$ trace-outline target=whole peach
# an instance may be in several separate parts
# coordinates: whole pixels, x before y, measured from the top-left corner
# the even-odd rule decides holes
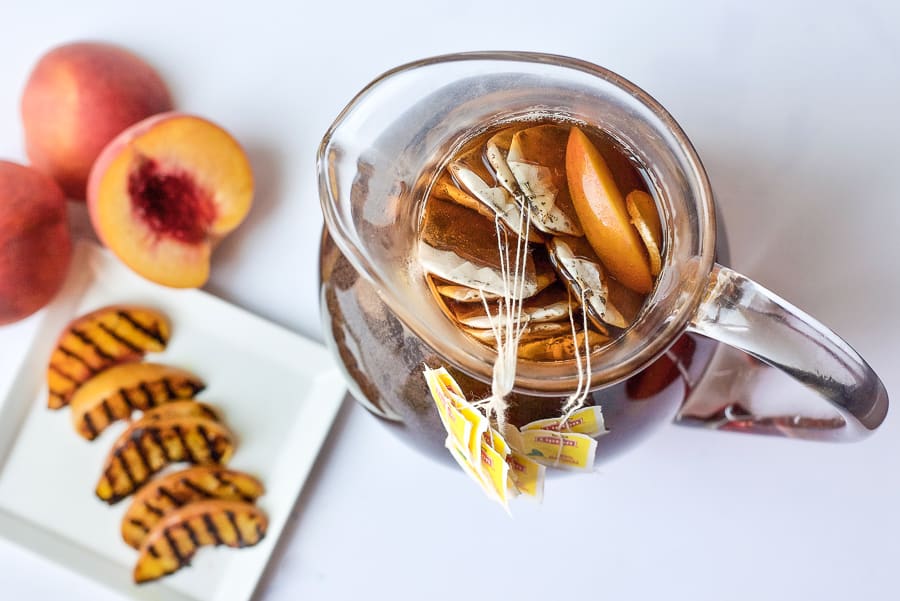
[[[33,169],[7,161],[0,161],[0,326],[26,317],[46,305],[59,290],[67,272],[71,256],[71,245],[64,194],[54,181]]]
[[[87,179],[93,162],[106,144],[127,127],[153,114],[171,110],[172,100],[166,85],[154,69],[134,54],[116,46],[102,43],[80,42],[57,47],[42,57],[31,73],[22,97],[21,107],[27,152],[32,166],[54,178],[70,198],[85,199]]]

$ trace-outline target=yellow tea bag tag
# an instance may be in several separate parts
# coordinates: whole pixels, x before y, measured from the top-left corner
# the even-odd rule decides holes
[[[487,417],[467,401],[452,376],[443,367],[436,370],[426,369],[424,373],[428,386],[448,435],[445,444],[451,454],[467,474],[481,486],[488,496],[500,502],[507,509],[511,490],[509,484],[511,480],[506,459],[509,452],[509,446],[500,434],[491,428]]]
[[[497,496],[494,487],[486,481],[469,460],[464,455],[462,451],[456,446],[455,442],[449,436],[445,442],[445,445],[458,464],[468,476],[478,484],[489,498],[501,502]]]
[[[467,459],[471,461],[478,456],[477,447],[473,447],[473,424],[457,406],[460,400],[465,402],[461,395],[456,395],[454,389],[456,384],[444,368],[437,370],[426,370],[425,377],[432,396],[436,404],[444,426],[450,436],[456,443]],[[480,436],[475,440],[480,440]]]
[[[523,494],[533,497],[538,501],[542,501],[545,472],[546,468],[523,454],[512,452],[506,458],[509,469],[510,477],[517,491]]]
[[[481,449],[481,468],[483,477],[493,490],[494,495],[501,504],[507,507],[509,496],[508,491],[509,467],[506,461],[506,456],[499,451],[495,446],[486,440],[482,440]],[[484,436],[487,438],[493,437],[495,431],[491,430],[490,436]]]
[[[546,430],[578,433],[593,437],[596,437],[606,432],[601,406],[595,406],[582,408],[575,412],[562,425],[559,419],[553,418],[538,420],[527,424],[520,429],[524,430]]]
[[[523,452],[527,457],[546,466],[564,469],[587,471],[592,470],[597,444],[596,440],[584,434],[562,432],[560,433],[549,430],[526,430],[522,432]]]
[[[471,425],[466,445],[466,450],[471,461],[478,466],[477,458],[480,457],[480,451],[483,437],[489,429],[489,422],[486,416],[462,398],[460,398],[460,402],[458,408],[459,414]]]

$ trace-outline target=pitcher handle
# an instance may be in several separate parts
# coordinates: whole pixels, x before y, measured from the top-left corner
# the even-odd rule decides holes
[[[817,393],[834,407],[839,415],[837,426],[822,426],[822,420],[805,420],[798,416],[767,420],[746,414],[717,416],[721,426],[733,425],[742,421],[749,427],[728,427],[753,431],[771,431],[773,426],[778,433],[797,438],[847,441],[858,440],[868,435],[884,421],[888,408],[888,395],[882,382],[862,357],[839,336],[813,318],[750,279],[724,266],[715,265],[710,277],[707,293],[689,326],[689,330],[736,348],[785,373]],[[754,424],[765,424],[770,427],[754,428]]]

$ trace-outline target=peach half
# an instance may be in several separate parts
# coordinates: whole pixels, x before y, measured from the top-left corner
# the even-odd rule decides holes
[[[91,166],[106,144],[128,127],[151,115],[172,110],[173,106],[168,88],[157,72],[141,58],[122,48],[110,44],[91,42],[75,42],[55,48],[41,58],[31,73],[22,95],[21,106],[27,153],[33,167],[53,177],[69,197],[83,200]]]
[[[135,272],[156,283],[179,288],[199,287],[208,280],[211,254],[214,245],[241,223],[251,208],[254,184],[251,166],[239,143],[221,127],[200,117],[178,113],[165,113],[147,119],[127,129],[105,147],[91,171],[88,186],[88,208],[94,228],[101,241]]]

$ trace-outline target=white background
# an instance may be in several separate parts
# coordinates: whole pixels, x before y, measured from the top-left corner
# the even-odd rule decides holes
[[[320,339],[315,258],[321,221],[315,187],[314,155],[319,139],[335,115],[360,87],[391,66],[431,54],[478,49],[536,50],[572,55],[612,68],[651,92],[682,123],[708,168],[731,237],[733,265],[814,314],[849,340],[879,372],[895,399],[900,399],[900,57],[900,10],[895,2],[560,2],[386,2],[124,2],[4,2],[0,16],[0,157],[25,160],[17,104],[28,70],[44,50],[64,41],[91,37],[125,44],[156,65],[170,84],[179,107],[223,123],[248,147],[258,178],[258,199],[246,224],[220,247],[208,290],[305,335]],[[511,520],[460,475],[410,451],[360,408],[348,402],[344,407],[258,596],[262,600],[393,598],[405,599],[548,598],[732,600],[833,599],[896,600],[900,595],[900,415],[895,411],[877,434],[862,444],[832,446],[665,427],[650,442],[592,475],[550,481],[542,507],[517,502]],[[85,580],[0,542],[0,599],[104,601],[116,598]],[[34,318],[0,330],[0,387],[5,387],[35,327]]]

